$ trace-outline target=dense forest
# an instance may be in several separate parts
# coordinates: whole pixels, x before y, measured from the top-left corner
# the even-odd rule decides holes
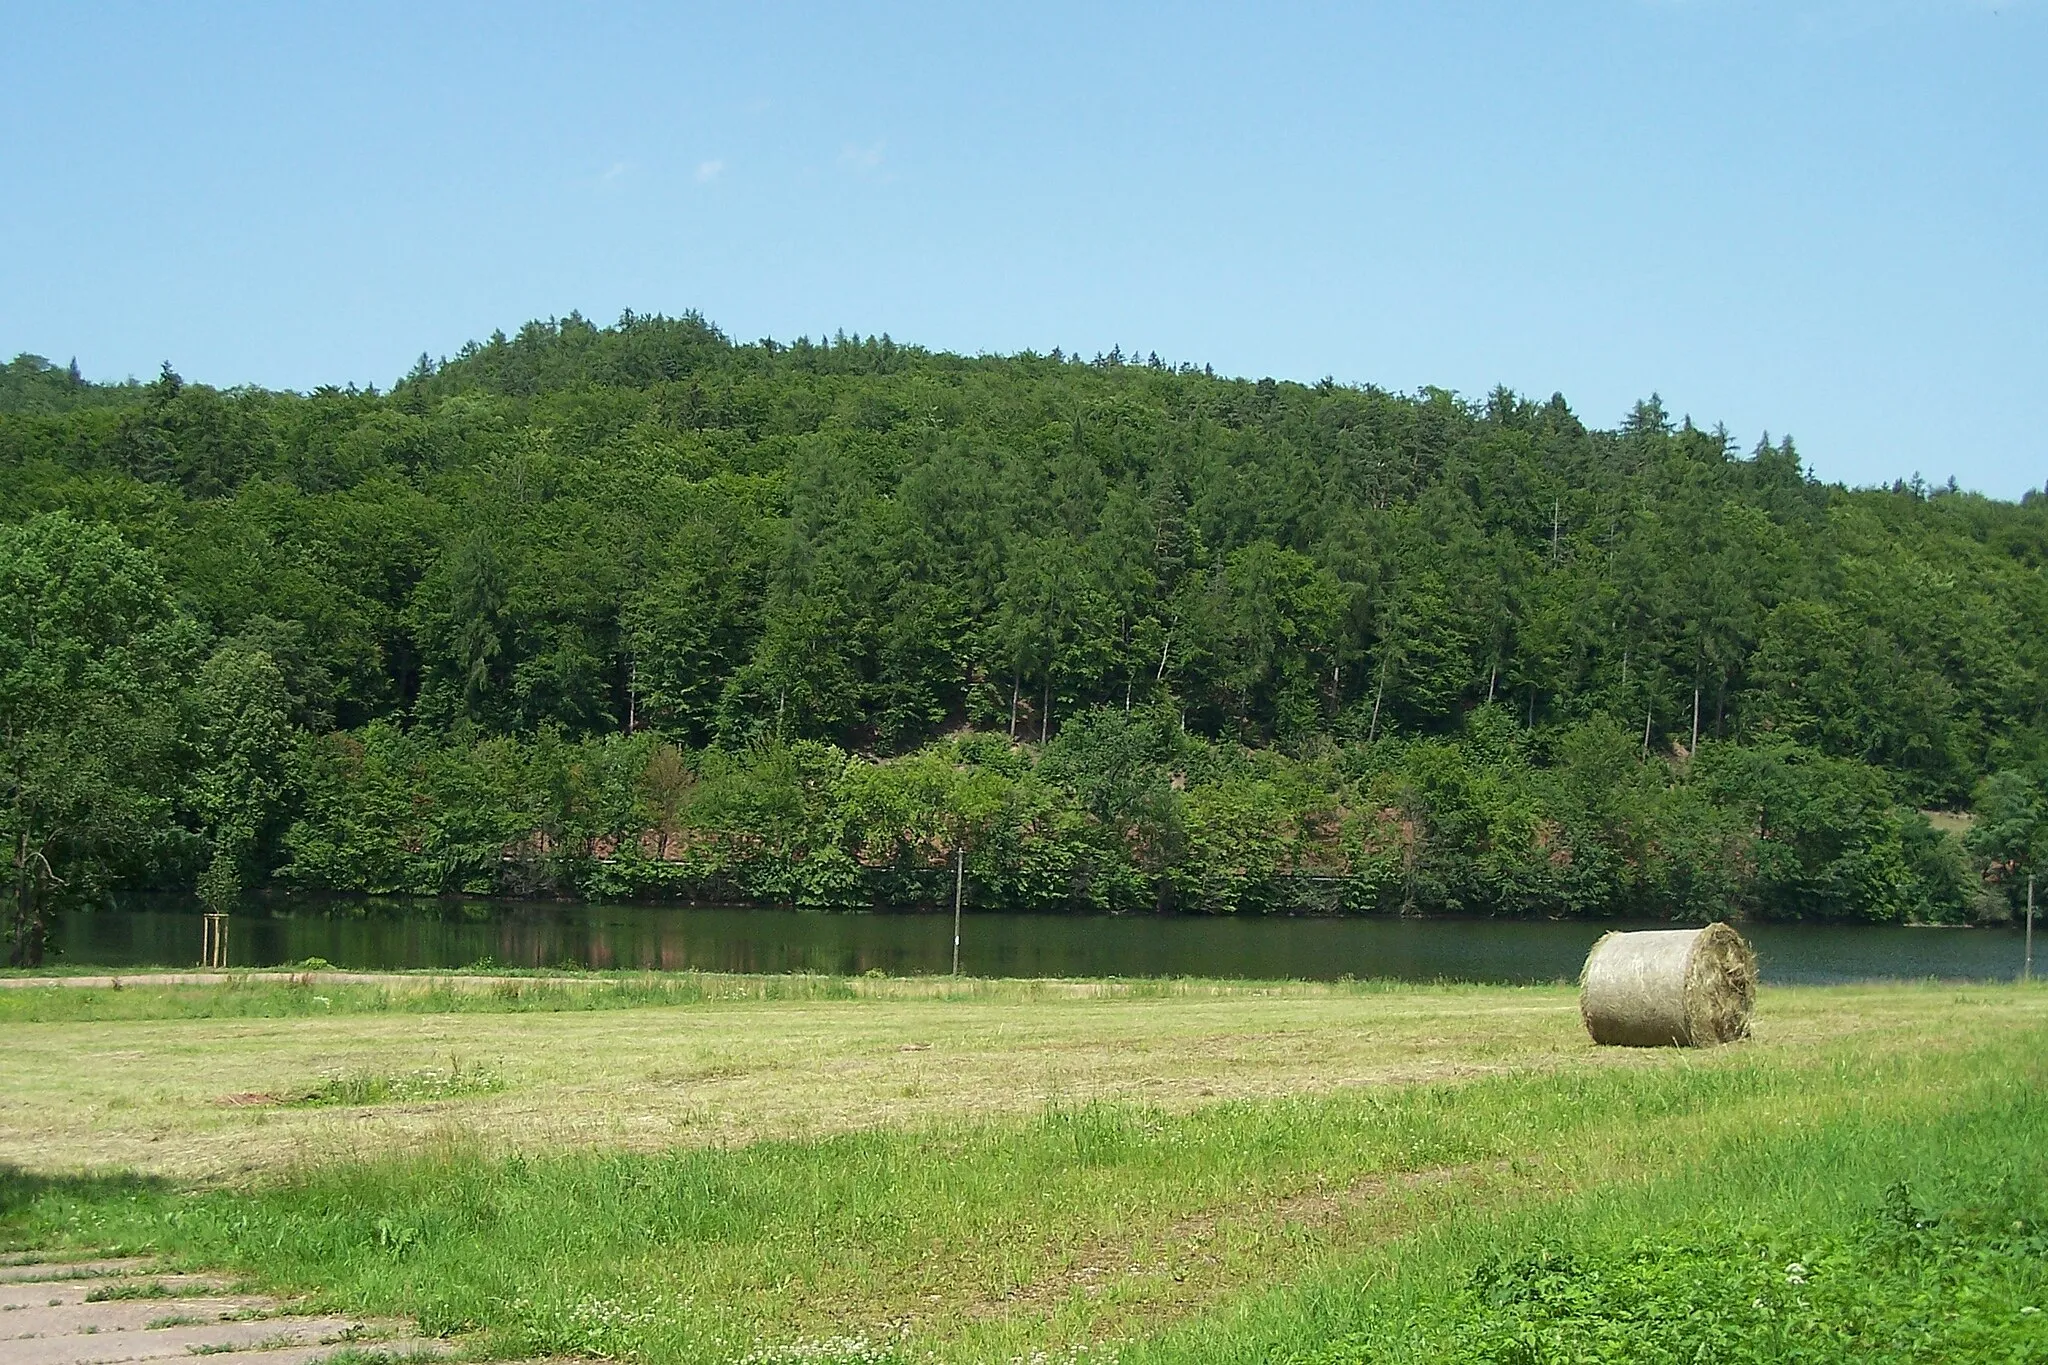
[[[963,856],[971,904],[1056,908],[1965,920],[2003,916],[2041,851],[2048,792],[2048,496],[2009,503],[1914,481],[1857,491],[1812,480],[1789,439],[1739,445],[1645,399],[1612,431],[1588,426],[1563,400],[1231,379],[1148,355],[956,357],[868,336],[736,345],[701,318],[626,317],[606,328],[571,315],[419,364],[388,391],[213,389],[175,374],[107,386],[28,354],[0,369],[0,679],[14,960],[37,960],[46,910],[144,889],[189,889],[221,902],[248,888],[767,899],[825,906],[935,900]]]

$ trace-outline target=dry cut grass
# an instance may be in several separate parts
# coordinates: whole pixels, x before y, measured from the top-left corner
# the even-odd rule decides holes
[[[426,1012],[435,983],[364,988],[268,984],[91,992],[13,991],[0,1005],[9,1044],[0,1051],[0,1162],[47,1175],[113,1168],[215,1183],[316,1163],[403,1155],[461,1141],[500,1151],[657,1150],[1002,1118],[1109,1100],[1177,1114],[1224,1102],[1318,1095],[1465,1078],[1702,1066],[1796,1058],[1821,1040],[1853,1040],[1859,1053],[1937,1052],[2048,1014],[2048,996],[1911,985],[1767,991],[1752,1045],[1718,1054],[1594,1049],[1584,1036],[1570,989],[1228,984],[838,982],[782,1000],[740,978],[698,993],[697,1003],[596,1010],[533,1008],[546,995],[617,990],[615,982],[470,990],[457,1007]]]

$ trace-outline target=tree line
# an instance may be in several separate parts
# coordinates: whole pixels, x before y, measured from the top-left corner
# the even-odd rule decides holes
[[[1956,919],[1989,912],[2030,862],[2048,752],[2048,497],[2009,503],[1915,481],[1856,491],[1813,481],[1789,439],[1737,443],[1643,400],[1611,431],[1585,425],[1563,400],[1231,379],[1150,356],[951,356],[868,336],[737,345],[702,319],[628,316],[605,328],[572,315],[421,362],[390,389],[220,390],[178,376],[106,386],[29,355],[0,368],[0,571],[8,577],[4,691],[17,957],[40,906],[137,887],[298,885],[363,890],[729,895],[835,904],[930,896],[931,870],[962,847],[981,894],[1007,904],[1217,910],[1303,906],[1524,914],[1765,914]],[[1919,812],[1979,805],[1973,849]]]

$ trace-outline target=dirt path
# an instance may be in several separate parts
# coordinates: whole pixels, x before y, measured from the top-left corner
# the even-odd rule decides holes
[[[307,986],[316,985],[367,985],[372,986],[427,985],[486,988],[509,984],[536,984],[579,979],[500,975],[379,973],[338,971],[240,970],[236,971],[154,972],[128,974],[22,977],[0,977],[0,989],[59,987],[102,989],[159,986],[217,986],[253,982]],[[592,978],[603,983],[610,978]]]
[[[7,1365],[114,1365],[202,1355],[223,1357],[221,1365],[313,1365],[341,1353],[408,1361],[437,1358],[447,1354],[443,1343],[414,1336],[408,1324],[347,1316],[306,1314],[275,1296],[225,1294],[223,1282],[207,1277],[155,1273],[148,1260],[122,1259],[81,1262],[16,1263],[0,1266],[0,1361]]]

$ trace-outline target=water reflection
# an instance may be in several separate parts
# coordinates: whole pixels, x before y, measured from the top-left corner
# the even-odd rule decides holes
[[[949,969],[951,918],[933,914],[830,914],[789,910],[486,902],[329,902],[283,898],[232,917],[229,961],[238,966],[272,966],[316,958],[355,969],[451,968],[478,964],[717,971],[930,974]],[[965,921],[962,970],[984,976],[1198,976],[1286,979],[1384,978],[1515,983],[1574,978],[1587,950],[1607,923],[1381,919],[1078,917],[977,913]],[[1889,978],[2012,979],[2018,974],[2022,944],[2016,931],[1919,929],[1871,926],[1757,925],[1745,929],[1758,949],[1765,981],[1817,983]],[[145,910],[76,912],[59,917],[53,940],[65,964],[119,966],[196,963],[202,932],[197,905],[174,903]]]

